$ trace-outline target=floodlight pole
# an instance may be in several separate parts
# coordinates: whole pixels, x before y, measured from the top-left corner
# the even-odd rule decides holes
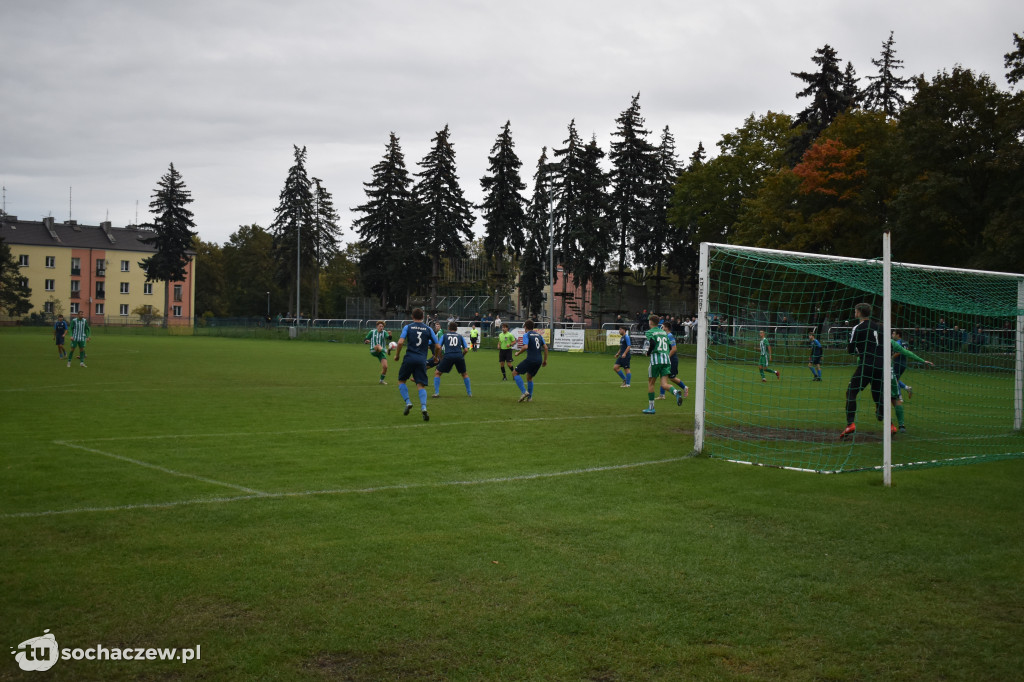
[[[301,293],[301,212],[300,219],[296,224],[297,244],[297,271],[296,294],[296,334],[300,333],[301,315],[300,297]]]
[[[553,191],[549,191],[549,259],[550,277],[549,312],[549,343],[553,346],[554,342],[555,326],[555,303],[554,299],[555,295],[554,244],[554,202]]]
[[[270,292],[268,291],[266,292],[267,298],[267,318],[269,321],[270,317]]]

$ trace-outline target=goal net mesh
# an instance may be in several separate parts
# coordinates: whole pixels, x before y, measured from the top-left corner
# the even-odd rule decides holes
[[[873,309],[872,319],[882,324],[883,263],[713,245],[709,250],[706,315],[708,338],[706,357],[703,453],[711,456],[748,463],[830,473],[881,468],[884,424],[876,418],[876,406],[869,388],[859,392],[854,435],[840,441],[839,434],[847,426],[846,392],[858,358],[846,352],[857,303],[869,303]],[[1020,431],[1017,375],[1021,277],[892,263],[891,270],[892,327],[910,351],[935,364],[934,369],[900,354],[892,361],[901,387],[903,429],[892,436],[893,468],[947,465],[1024,456],[1024,437]],[[821,345],[820,376],[813,364],[811,333]],[[891,400],[892,377],[883,377],[882,400]],[[770,361],[761,355],[761,331],[770,348]],[[900,409],[893,405],[892,423],[899,427]]]

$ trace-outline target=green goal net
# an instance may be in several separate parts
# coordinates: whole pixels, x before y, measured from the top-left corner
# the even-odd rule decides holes
[[[696,449],[709,456],[747,463],[825,473],[918,467],[959,464],[1024,456],[1022,429],[1022,337],[1024,333],[1024,276],[893,263],[887,266],[887,259],[861,260],[704,243],[702,251],[696,398]],[[848,425],[848,389],[859,360],[848,352],[857,304],[869,303],[880,337],[890,331],[910,352],[897,353],[885,342],[885,372],[877,405],[870,385],[856,394],[855,432],[839,438]],[[912,353],[935,364],[932,368],[908,356]],[[892,385],[900,387],[894,400]]]

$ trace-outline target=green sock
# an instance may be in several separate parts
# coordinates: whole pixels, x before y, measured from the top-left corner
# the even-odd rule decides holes
[[[763,368],[759,368],[760,377],[763,379],[765,378],[764,370]]]
[[[897,422],[899,426],[904,426],[904,409],[902,404],[893,405],[893,409],[897,418]]]

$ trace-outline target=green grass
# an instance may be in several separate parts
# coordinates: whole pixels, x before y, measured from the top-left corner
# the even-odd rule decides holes
[[[518,405],[515,384],[500,382],[493,350],[471,355],[472,400],[456,377],[445,376],[441,399],[430,401],[431,422],[403,415],[393,369],[381,387],[364,345],[100,334],[90,344],[88,370],[58,362],[44,333],[0,332],[4,379],[0,392],[0,632],[11,648],[49,628],[61,647],[202,647],[202,660],[190,662],[57,662],[47,679],[578,680],[778,679],[783,680],[1001,680],[1018,678],[1024,661],[1023,460],[898,473],[888,490],[877,473],[822,477],[692,457],[692,406],[660,402],[653,418],[639,414],[647,401],[639,375],[632,390],[619,389],[607,355],[555,354],[537,379],[535,402]],[[0,679],[28,679],[11,657],[0,666]],[[693,362],[684,360],[683,379],[692,381]]]

